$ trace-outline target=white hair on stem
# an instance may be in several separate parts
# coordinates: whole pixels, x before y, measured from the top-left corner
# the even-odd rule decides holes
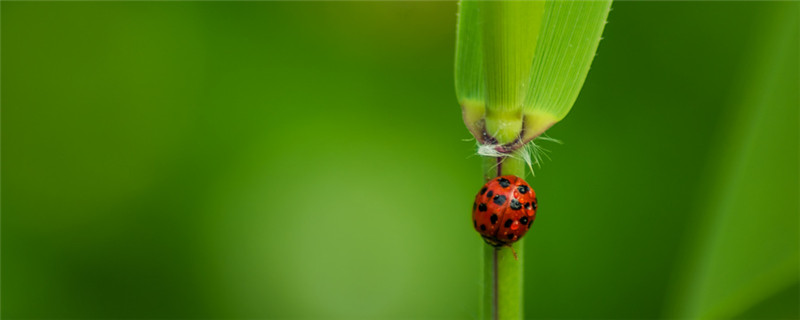
[[[562,144],[561,141],[542,134],[523,146],[522,147],[522,152],[517,154],[504,153],[497,150],[502,146],[498,144],[478,144],[477,154],[482,156],[498,158],[503,157],[520,158],[527,164],[533,176],[535,176],[533,165],[540,169],[544,158],[551,159],[547,154],[551,151],[544,148],[536,142],[540,140]]]

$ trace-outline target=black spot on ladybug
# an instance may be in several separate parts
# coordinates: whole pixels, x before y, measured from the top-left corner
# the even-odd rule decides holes
[[[537,210],[537,206],[538,207],[535,199],[534,202],[531,203],[532,207],[533,210]]]
[[[520,194],[524,194],[528,192],[529,191],[529,187],[525,185],[521,185],[517,187],[517,189]]]
[[[513,199],[513,197],[510,203],[510,208],[514,210],[518,210],[521,209],[522,206],[520,202],[516,199]]]
[[[514,234],[508,234],[507,237],[509,240],[514,238]]]
[[[497,195],[493,198],[493,202],[498,205],[502,205],[504,204],[506,200],[506,196],[502,195]]]
[[[477,228],[477,224],[476,220],[473,220],[473,224],[475,228]]]
[[[531,206],[530,203],[525,203],[524,206],[526,209],[530,209]]]
[[[478,210],[482,212],[485,212],[487,209],[487,207],[485,203],[480,203],[482,204],[478,205]]]
[[[513,220],[509,219],[504,223],[504,226],[507,228],[511,226],[513,222]]]
[[[497,222],[498,218],[499,217],[495,214],[492,214],[490,218],[491,224],[493,225]]]
[[[486,196],[488,197],[486,198],[492,198],[493,194],[494,196],[493,191],[489,190],[489,191]]]
[[[483,223],[480,227],[481,230],[484,231],[486,230],[486,227]]]
[[[487,187],[483,187],[480,191],[480,195],[486,194],[484,193],[487,191]]]
[[[510,185],[510,181],[504,178],[500,178],[497,180],[501,187],[505,188],[509,186]]]
[[[528,224],[528,217],[526,216],[524,216],[519,220],[521,224],[526,225]]]

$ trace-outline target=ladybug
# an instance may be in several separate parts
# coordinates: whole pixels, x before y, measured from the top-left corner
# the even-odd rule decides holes
[[[497,247],[508,245],[517,241],[524,236],[531,227],[536,215],[537,205],[537,200],[534,190],[521,178],[511,175],[505,175],[491,180],[482,187],[476,196],[473,205],[472,218],[474,227],[488,244]]]

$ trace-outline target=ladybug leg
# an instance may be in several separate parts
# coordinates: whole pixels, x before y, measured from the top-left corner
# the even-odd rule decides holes
[[[505,243],[503,242],[497,242],[494,240],[490,240],[489,238],[485,237],[482,236],[482,239],[489,245],[496,248],[499,248],[508,244]]]
[[[510,248],[515,259],[516,260],[518,261],[518,257],[516,253],[516,252],[511,244],[506,244],[506,246]]]
[[[488,238],[484,237],[481,238],[489,245],[498,248],[496,247],[502,246],[502,244],[498,244],[494,242],[489,240]]]

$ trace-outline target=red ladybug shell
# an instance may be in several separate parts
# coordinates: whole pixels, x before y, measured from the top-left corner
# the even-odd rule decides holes
[[[510,244],[520,239],[530,229],[536,214],[537,206],[537,200],[534,190],[521,178],[511,175],[507,175],[495,178],[486,183],[476,196],[473,206],[472,220],[474,228],[479,232],[486,242],[494,246],[501,246]]]

